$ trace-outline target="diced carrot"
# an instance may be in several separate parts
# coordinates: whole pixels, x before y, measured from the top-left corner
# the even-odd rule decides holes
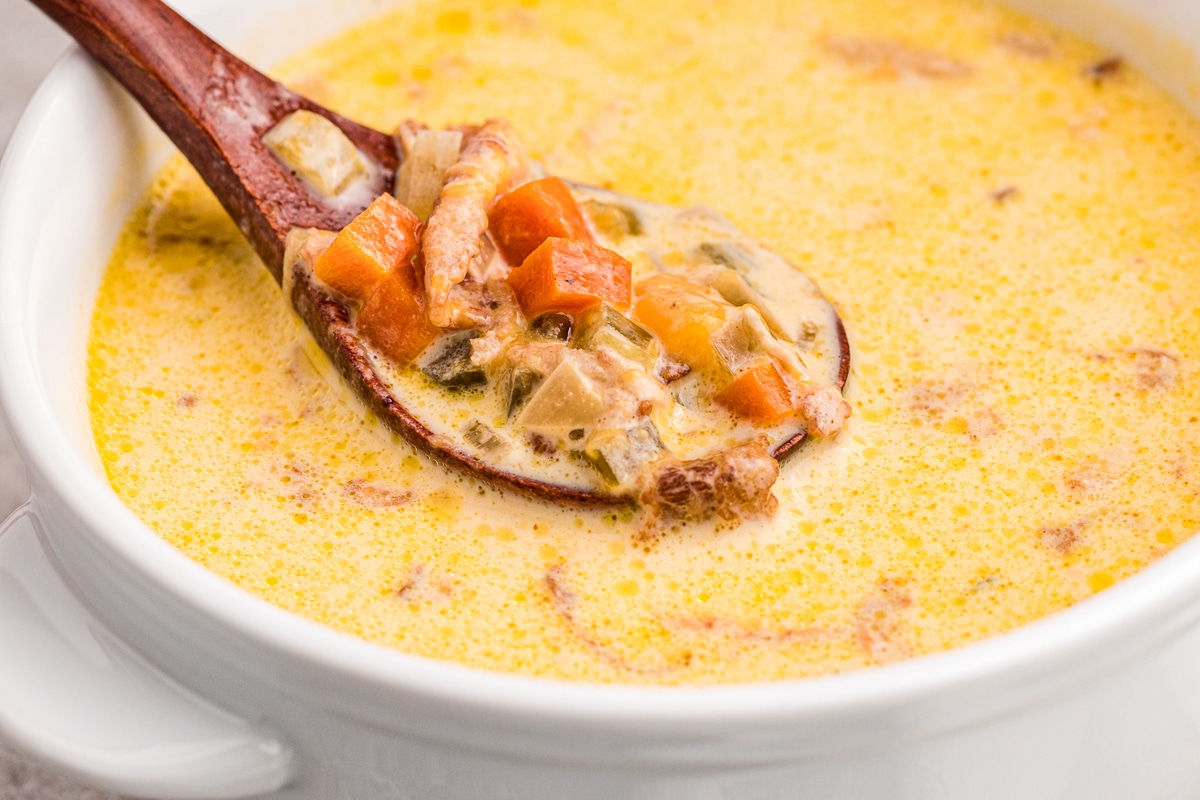
[[[415,272],[410,269],[396,269],[382,277],[359,311],[356,322],[359,334],[386,358],[400,365],[411,363],[439,334],[439,329],[428,321],[423,294]]]
[[[365,210],[340,231],[330,246],[314,265],[315,277],[333,290],[352,300],[361,302],[371,295],[373,287],[387,275],[402,267],[411,272],[411,261],[419,246],[418,232],[419,220],[412,212],[389,194],[380,196]]]
[[[715,401],[737,415],[745,417],[758,424],[773,424],[797,412],[789,382],[776,361],[772,360],[751,367],[742,372],[714,396]]]
[[[724,303],[708,288],[677,275],[660,274],[640,282],[636,288],[637,299],[633,309],[633,318],[658,338],[670,357],[695,369],[706,370],[718,367],[718,357],[712,343],[712,336],[725,322],[728,304]]]
[[[489,214],[489,229],[498,250],[510,265],[519,265],[548,238],[553,237],[593,242],[593,238],[567,185],[558,177],[549,177],[525,184],[498,199]]]
[[[612,251],[591,243],[554,237],[545,240],[521,265],[510,273],[508,280],[525,315],[532,318],[548,311],[576,312],[605,301],[622,312],[630,308],[632,267],[629,261]]]

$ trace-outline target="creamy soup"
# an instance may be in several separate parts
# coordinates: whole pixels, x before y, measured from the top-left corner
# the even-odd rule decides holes
[[[409,3],[284,64],[277,73],[315,100],[383,130],[411,117],[439,127],[506,116],[547,171],[665,204],[710,206],[813,278],[843,318],[853,349],[849,423],[835,438],[809,443],[782,468],[774,515],[737,524],[648,525],[635,509],[578,510],[516,497],[444,471],[396,440],[346,395],[237,230],[187,166],[174,161],[160,174],[124,231],[98,294],[89,348],[90,411],[98,451],[115,491],[161,536],[220,576],[280,607],[383,646],[478,667],[572,680],[669,684],[765,681],[833,673],[944,650],[1010,630],[1096,594],[1162,556],[1196,529],[1200,327],[1200,124],[1115,55],[997,6],[969,0],[491,1]]]

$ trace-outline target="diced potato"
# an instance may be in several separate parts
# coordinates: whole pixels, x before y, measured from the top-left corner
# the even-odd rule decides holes
[[[670,357],[695,369],[712,370],[721,368],[712,340],[713,334],[723,326],[731,307],[712,290],[680,276],[662,273],[642,281],[636,288],[637,299],[633,311],[633,318],[656,336]]]
[[[564,360],[547,377],[529,400],[517,420],[517,426],[535,432],[560,437],[568,435],[571,431],[590,426],[604,410],[602,394],[589,378],[570,360]]]
[[[722,366],[732,375],[738,374],[758,356],[755,338],[745,324],[742,316],[738,315],[730,319],[712,335],[712,345]]]
[[[458,161],[462,145],[463,134],[459,131],[421,130],[415,134],[407,155],[398,172],[395,193],[396,198],[410,209],[422,222],[427,221],[443,188],[446,172]]]
[[[367,176],[366,164],[353,142],[333,123],[321,115],[305,110],[296,110],[282,119],[262,137],[263,142],[281,162],[294,172],[315,191],[324,196],[331,197],[342,193],[356,180]]]

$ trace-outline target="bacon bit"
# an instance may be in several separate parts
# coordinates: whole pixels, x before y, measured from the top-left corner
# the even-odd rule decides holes
[[[998,204],[1004,204],[1008,201],[1019,197],[1020,191],[1018,187],[1009,185],[1002,187],[991,193],[991,199]]]
[[[541,434],[530,431],[527,435],[527,439],[534,452],[540,455],[547,455],[555,453],[557,449],[555,443],[547,437]]]
[[[1116,483],[1128,470],[1132,463],[1132,458],[1128,452],[1120,448],[1115,448],[1105,453],[1091,458],[1085,463],[1071,469],[1064,474],[1064,483],[1070,491],[1083,495],[1094,495],[1102,493]]]
[[[852,37],[838,37],[826,36],[821,41],[822,46],[830,53],[851,65],[861,67],[881,78],[916,77],[932,79],[958,79],[969,75],[974,71],[970,65],[935,51],[918,48],[893,40]]]
[[[960,405],[975,387],[970,383],[959,381],[949,383],[941,382],[924,381],[916,384],[909,390],[909,406],[916,414],[932,422],[941,421]]]
[[[641,499],[644,505],[667,518],[681,520],[702,521],[716,517],[728,521],[738,520],[747,516],[766,516],[775,512],[778,502],[770,490],[779,474],[779,465],[766,448],[766,438],[760,439],[710,456],[687,461],[669,460],[657,469]]]
[[[1185,457],[1179,456],[1171,461],[1171,466],[1170,473],[1177,479],[1183,480],[1189,471],[1189,463]]]
[[[1125,64],[1124,59],[1118,56],[1113,56],[1094,63],[1085,68],[1082,73],[1084,77],[1091,79],[1096,86],[1100,86],[1106,82],[1115,78],[1122,72]]]
[[[434,579],[425,564],[417,563],[411,568],[409,576],[401,586],[396,590],[395,597],[400,600],[412,602],[444,601],[449,599],[453,593],[454,587],[453,582],[445,578]]]
[[[816,627],[793,629],[786,628],[774,629],[750,626],[742,622],[710,616],[704,617],[666,619],[663,623],[667,628],[684,632],[721,635],[753,643],[772,644],[788,644],[826,638],[839,633]]]
[[[988,438],[997,434],[1005,427],[1002,418],[992,408],[987,408],[974,414],[967,419],[967,434],[972,440],[977,441]]]
[[[292,503],[299,507],[311,507],[316,496],[309,483],[306,467],[302,464],[291,462],[252,466],[246,470],[245,482],[249,486],[268,494],[274,494],[281,502]]]
[[[1179,357],[1159,349],[1151,348],[1136,348],[1126,351],[1133,359],[1133,365],[1135,380],[1140,388],[1149,389],[1168,389],[1174,384],[1178,369]]]
[[[963,409],[977,389],[974,384],[964,381],[944,382],[924,381],[916,384],[909,390],[909,406],[917,417],[928,423],[944,423],[959,414],[959,424],[965,422],[966,434],[976,441],[995,435],[1004,427],[1003,419],[993,408],[987,407],[971,412],[969,408]]]
[[[181,409],[189,409],[193,408],[198,404],[199,400],[198,396],[191,392],[185,392],[176,399],[176,406]]]
[[[1000,46],[1022,56],[1035,59],[1047,59],[1055,53],[1055,43],[1050,37],[1042,36],[1021,31],[1010,31],[1000,36],[996,41]]]
[[[564,566],[560,564],[549,568],[545,575],[545,581],[555,611],[562,617],[572,634],[599,658],[613,667],[637,674],[648,675],[663,675],[677,670],[684,665],[653,667],[648,667],[632,664],[612,648],[597,640],[577,618],[576,613],[578,597],[568,586],[563,574]]]
[[[413,497],[412,492],[393,489],[376,485],[361,479],[353,479],[342,486],[344,494],[365,507],[372,508],[391,508],[405,505],[412,501]]]
[[[1084,530],[1090,523],[1086,520],[1080,520],[1070,525],[1064,526],[1044,526],[1039,529],[1039,540],[1045,546],[1061,555],[1068,555],[1078,543]]]
[[[472,264],[483,252],[483,235],[488,226],[487,211],[495,197],[523,179],[528,171],[528,156],[507,120],[493,119],[476,129],[467,129],[459,160],[447,171],[442,191],[422,235],[422,253],[424,257],[424,276],[429,319],[434,326],[445,327],[455,322],[469,328],[469,316],[458,305],[460,298],[452,297],[451,289],[466,278]]]
[[[1123,355],[1128,359],[1136,387],[1143,389],[1168,389],[1172,387],[1177,377],[1181,357],[1158,348],[1146,347],[1128,348],[1118,355],[1107,352],[1095,352],[1087,356],[1102,364],[1107,364]]]
[[[858,608],[855,619],[858,643],[876,663],[887,663],[904,659],[910,654],[911,647],[903,641],[904,627],[901,613],[912,604],[911,596],[896,582],[884,579],[878,586],[877,593],[868,596]]]
[[[659,377],[666,383],[671,383],[684,377],[690,373],[692,369],[689,365],[671,360],[666,360],[659,371]]]

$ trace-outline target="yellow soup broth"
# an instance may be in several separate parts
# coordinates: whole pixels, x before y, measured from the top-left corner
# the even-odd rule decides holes
[[[507,116],[548,171],[664,203],[710,205],[813,277],[839,309],[853,345],[850,424],[834,441],[813,444],[783,467],[777,515],[736,526],[697,525],[651,530],[637,513],[567,509],[509,495],[442,471],[382,429],[319,370],[321,361],[271,278],[190,168],[177,160],[161,173],[123,232],[97,298],[89,349],[90,412],[98,450],[116,493],[164,538],[217,574],[276,605],[373,643],[482,668],[582,681],[653,683],[749,682],[822,675],[944,650],[1009,630],[1090,597],[1160,557],[1196,529],[1200,398],[1200,124],[1114,55],[1006,9],[974,0],[596,0],[412,2],[284,64],[277,73],[312,98],[377,128],[392,129],[406,116],[440,126]]]

